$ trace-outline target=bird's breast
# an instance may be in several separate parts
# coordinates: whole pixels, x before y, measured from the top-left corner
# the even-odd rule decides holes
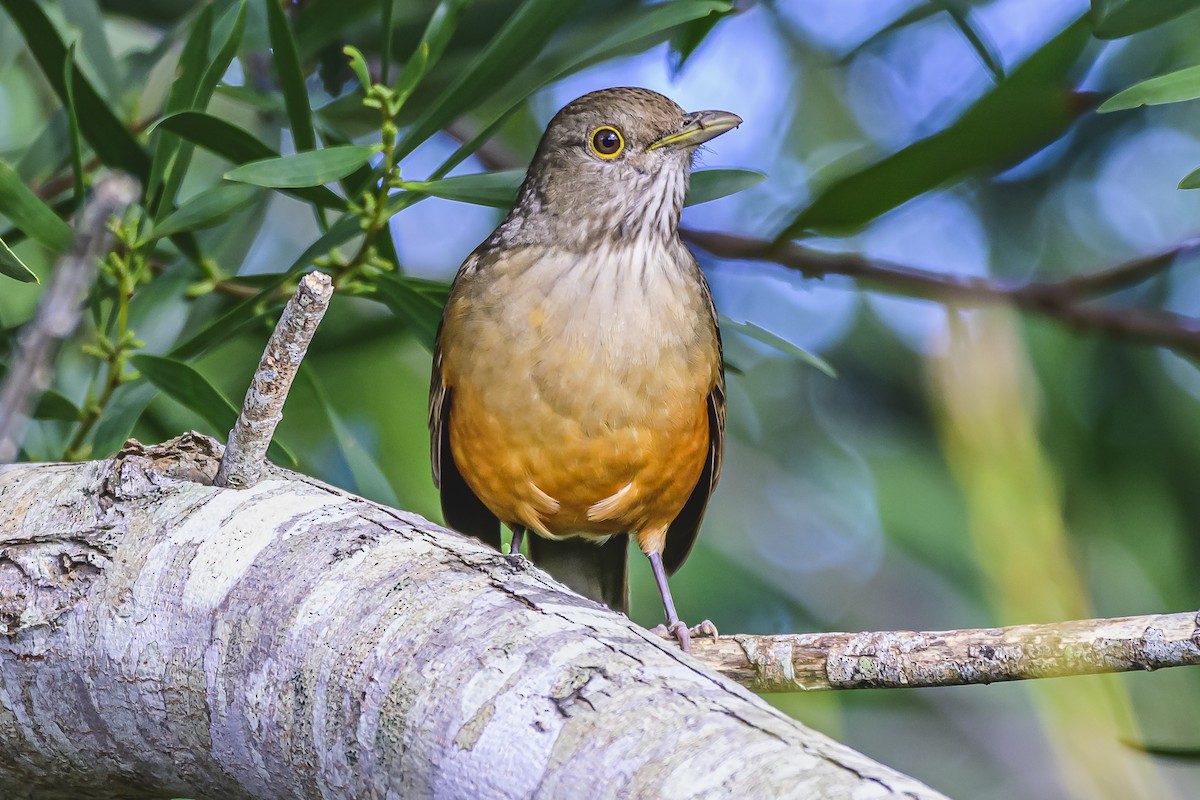
[[[601,249],[589,254],[563,254],[502,260],[460,280],[449,302],[442,333],[444,378],[455,394],[451,436],[459,466],[486,504],[503,505],[504,486],[524,482],[522,521],[532,525],[559,517],[567,525],[609,533],[632,525],[631,513],[657,492],[676,514],[699,474],[708,447],[707,398],[719,371],[719,348],[704,285],[690,254],[677,243]],[[542,532],[556,527],[547,521]]]

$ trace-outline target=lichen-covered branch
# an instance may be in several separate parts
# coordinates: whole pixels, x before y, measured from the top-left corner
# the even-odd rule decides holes
[[[251,381],[235,426],[231,431],[216,479],[216,486],[248,489],[258,481],[266,462],[266,454],[282,414],[287,395],[314,334],[327,309],[334,289],[330,277],[320,272],[311,272],[301,279],[295,295],[287,304],[268,343],[256,372]]]
[[[533,567],[520,568],[476,541],[273,466],[255,487],[241,491],[213,487],[221,445],[192,434],[162,446],[127,445],[112,462],[0,466],[0,798],[280,798],[571,797],[936,798],[940,794],[800,725],[625,618],[573,594]]]
[[[861,688],[907,688],[989,683],[1028,679],[1156,669],[1175,666],[1200,665],[1200,616],[1195,612],[930,632],[896,631],[852,633],[823,633],[770,636],[723,636],[719,641],[700,640],[693,646],[694,655],[708,666],[757,692]]]

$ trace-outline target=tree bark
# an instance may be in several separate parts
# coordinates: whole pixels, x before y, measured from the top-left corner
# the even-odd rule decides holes
[[[212,487],[221,447],[206,436],[188,435],[158,447],[130,444],[110,462],[0,466],[0,774],[0,795],[6,798],[193,797],[197,798],[660,797],[934,798],[940,794],[804,727],[622,617],[570,593],[536,568],[513,566],[496,552],[408,513],[385,508],[299,475],[274,469],[255,488],[239,491]]]

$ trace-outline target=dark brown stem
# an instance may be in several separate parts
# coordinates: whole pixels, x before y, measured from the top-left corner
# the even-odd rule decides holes
[[[841,274],[890,292],[951,304],[968,305],[1003,303],[1051,317],[1079,330],[1096,330],[1140,340],[1150,344],[1167,347],[1194,359],[1200,359],[1200,319],[1168,312],[1092,305],[1087,301],[1139,283],[1170,267],[1178,257],[1200,250],[1200,241],[1192,240],[1155,255],[1136,259],[1109,269],[1056,282],[1026,282],[934,272],[853,254],[829,253],[791,243],[779,243],[728,234],[683,229],[681,235],[687,241],[718,257],[776,263],[812,278]]]

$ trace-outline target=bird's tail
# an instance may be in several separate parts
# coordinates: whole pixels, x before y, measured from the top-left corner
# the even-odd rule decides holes
[[[573,590],[622,613],[628,613],[629,598],[628,587],[628,544],[630,537],[626,535],[615,535],[600,545],[581,539],[549,540],[533,534],[528,541],[531,560]]]

